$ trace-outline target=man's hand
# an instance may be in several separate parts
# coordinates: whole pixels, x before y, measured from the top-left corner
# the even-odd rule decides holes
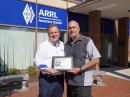
[[[54,75],[60,71],[55,70],[57,69],[50,68],[46,68],[45,71],[46,71],[48,75]]]
[[[71,72],[76,75],[76,74],[80,73],[80,68],[73,68],[68,72]]]

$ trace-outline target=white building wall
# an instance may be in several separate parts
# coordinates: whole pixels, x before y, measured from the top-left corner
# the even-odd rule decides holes
[[[33,65],[34,53],[34,48],[35,34],[35,30],[23,28],[7,27],[0,27],[0,54],[1,64],[5,65],[9,68],[28,69],[27,68],[28,66]],[[42,32],[38,32],[38,45],[43,41],[47,39],[48,37],[47,32],[46,34],[45,30],[40,31]]]

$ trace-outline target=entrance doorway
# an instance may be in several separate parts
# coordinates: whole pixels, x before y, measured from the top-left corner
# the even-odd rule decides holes
[[[113,36],[111,35],[106,35],[103,37],[102,46],[101,56],[102,55],[101,61],[101,65],[111,65],[112,61],[113,47]]]

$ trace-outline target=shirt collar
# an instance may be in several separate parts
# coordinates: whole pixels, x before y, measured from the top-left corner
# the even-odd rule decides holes
[[[72,40],[71,38],[69,41],[69,43],[72,44],[76,43],[78,41],[82,41],[82,35],[79,35],[79,38],[73,41]]]
[[[59,40],[55,43],[53,43],[49,38],[48,40],[53,46],[58,47],[60,45],[60,41]]]

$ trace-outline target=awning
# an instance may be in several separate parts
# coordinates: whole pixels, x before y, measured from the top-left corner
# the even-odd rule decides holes
[[[116,19],[124,17],[130,17],[130,0],[86,0],[86,1],[77,5],[73,7],[69,8],[69,11],[83,14],[89,14],[89,12],[96,10],[100,10],[101,12],[101,17],[112,19]]]

